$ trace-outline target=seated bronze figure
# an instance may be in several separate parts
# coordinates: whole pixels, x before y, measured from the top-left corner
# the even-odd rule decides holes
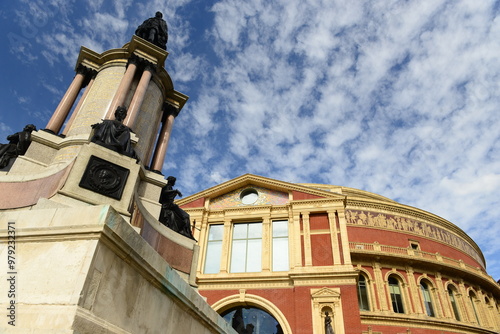
[[[31,142],[31,132],[37,130],[34,124],[29,124],[24,127],[23,131],[7,136],[8,144],[0,144],[0,168],[4,168],[7,167],[10,161],[20,155],[24,155],[26,152]]]
[[[93,124],[94,133],[91,139],[92,142],[105,147],[116,152],[133,158],[137,158],[136,154],[132,147],[130,138],[131,138],[130,132],[134,132],[130,128],[122,124],[127,114],[126,108],[119,106],[115,112],[115,120],[103,120],[101,123]]]
[[[189,214],[187,213],[174,203],[174,200],[177,195],[182,196],[181,192],[173,187],[176,181],[176,177],[170,176],[167,179],[167,184],[162,189],[159,201],[162,205],[159,220],[162,224],[166,226],[180,234],[189,238],[195,240],[192,234]]]

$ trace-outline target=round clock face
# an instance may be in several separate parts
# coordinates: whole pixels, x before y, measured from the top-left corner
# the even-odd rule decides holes
[[[258,193],[255,189],[246,189],[241,193],[240,198],[242,203],[246,205],[248,205],[252,204],[256,202],[259,196]]]

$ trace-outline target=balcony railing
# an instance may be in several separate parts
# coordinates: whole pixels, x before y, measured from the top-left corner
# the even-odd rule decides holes
[[[408,258],[419,258],[424,259],[427,261],[439,263],[467,270],[477,275],[483,276],[488,276],[482,268],[473,266],[465,263],[461,260],[457,260],[443,256],[438,253],[434,253],[426,252],[408,247],[408,248],[386,245],[382,245],[378,243],[371,243],[349,242],[351,253],[380,253]]]

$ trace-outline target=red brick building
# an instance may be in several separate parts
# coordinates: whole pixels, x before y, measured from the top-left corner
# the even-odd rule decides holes
[[[381,333],[385,334],[408,333],[497,333],[500,329],[500,287],[486,272],[484,258],[476,243],[455,225],[431,213],[399,203],[379,195],[347,187],[313,184],[294,184],[247,174],[181,200],[179,204],[190,213],[192,222],[196,226],[195,236],[200,246],[197,276],[199,290],[213,308],[228,320],[239,333],[328,333],[331,319],[331,329],[336,333]]]

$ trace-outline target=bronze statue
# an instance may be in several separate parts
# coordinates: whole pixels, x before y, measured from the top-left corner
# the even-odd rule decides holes
[[[332,320],[328,313],[329,312],[325,312],[325,334],[334,334],[334,332],[332,326]]]
[[[130,137],[132,130],[128,127],[122,124],[127,114],[126,108],[119,106],[115,112],[115,120],[104,120],[100,123],[93,124],[94,133],[90,141],[119,153],[133,158],[137,158],[136,154],[132,147]]]
[[[174,187],[176,181],[176,177],[170,176],[167,179],[167,184],[162,188],[159,201],[162,205],[159,220],[163,224],[173,230],[191,239],[195,240],[191,232],[190,217],[188,213],[187,213],[174,203],[174,200],[176,196],[182,197],[181,191],[172,188]]]
[[[0,144],[0,169],[7,167],[11,159],[15,158],[20,155],[24,155],[26,152],[31,142],[31,132],[36,130],[36,126],[32,124],[29,124],[24,127],[23,131],[7,136],[8,144]]]
[[[163,17],[162,13],[158,11],[153,18],[150,18],[146,20],[136,29],[135,34],[140,37],[165,50],[168,39],[168,30],[167,25]]]

